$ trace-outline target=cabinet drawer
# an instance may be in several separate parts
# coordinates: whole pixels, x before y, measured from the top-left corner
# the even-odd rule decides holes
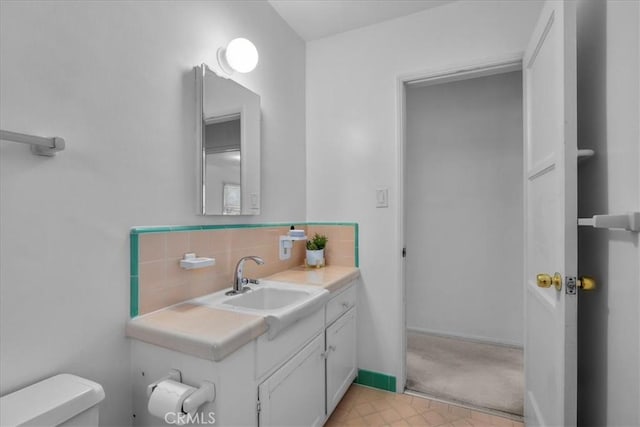
[[[349,309],[355,306],[356,302],[356,288],[353,284],[333,297],[326,305],[326,324],[329,325]]]

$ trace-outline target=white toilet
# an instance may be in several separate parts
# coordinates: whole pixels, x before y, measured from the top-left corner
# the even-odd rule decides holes
[[[100,384],[71,374],[59,374],[0,398],[0,426],[98,426],[99,412],[98,404],[105,398],[104,390]]]

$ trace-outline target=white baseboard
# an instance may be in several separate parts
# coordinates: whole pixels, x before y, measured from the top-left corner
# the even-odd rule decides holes
[[[423,333],[448,338],[455,338],[474,342],[491,344],[514,348],[522,349],[524,347],[522,343],[488,337],[462,334],[454,334],[454,333],[438,331],[421,328],[411,327],[407,327],[407,332]]]

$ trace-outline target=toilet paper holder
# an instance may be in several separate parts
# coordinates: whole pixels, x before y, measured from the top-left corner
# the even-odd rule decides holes
[[[215,384],[208,381],[202,381],[200,387],[198,388],[185,399],[182,405],[182,411],[186,414],[195,414],[199,407],[208,402],[213,402],[215,399]],[[176,369],[171,369],[167,375],[152,383],[147,386],[147,397],[150,397],[154,390],[160,382],[167,380],[171,380],[182,383],[182,375],[180,371]]]
[[[147,386],[147,397],[149,398],[154,390],[160,382],[167,380],[172,380],[178,382],[182,382],[182,376],[180,371],[176,369],[171,369],[167,375],[152,383]]]

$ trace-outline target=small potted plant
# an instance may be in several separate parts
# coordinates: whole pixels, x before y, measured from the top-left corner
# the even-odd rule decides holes
[[[306,262],[307,266],[314,267],[320,267],[324,266],[325,262],[324,255],[324,250],[326,246],[328,239],[326,235],[315,233],[313,237],[306,242]]]

